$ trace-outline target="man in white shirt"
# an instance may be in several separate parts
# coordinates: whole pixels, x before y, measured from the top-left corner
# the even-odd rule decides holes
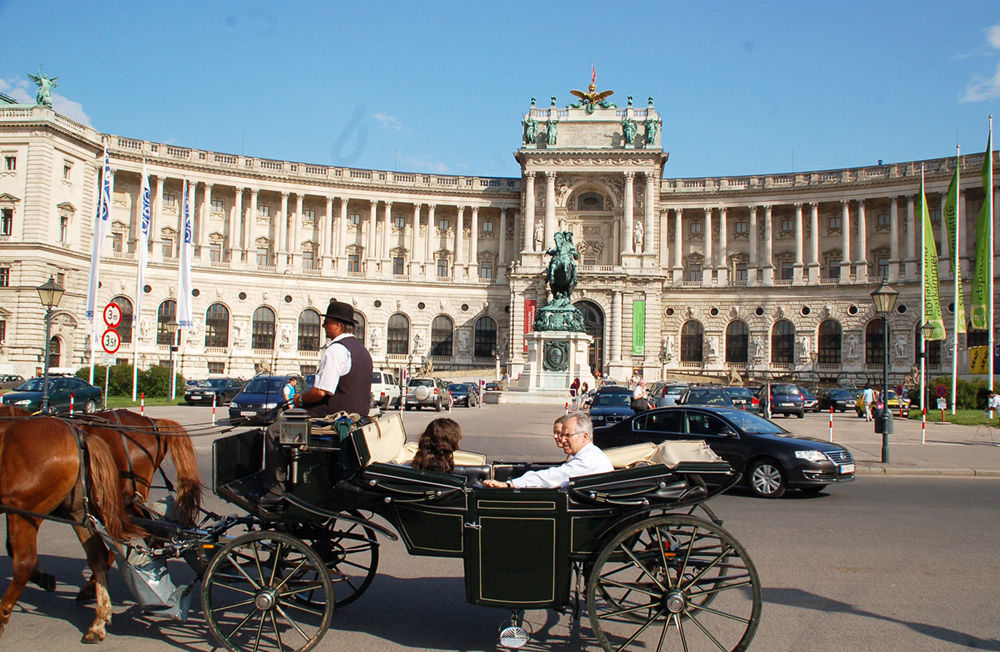
[[[484,482],[485,486],[495,488],[566,488],[573,477],[613,471],[614,467],[609,459],[593,442],[593,426],[589,414],[582,412],[570,412],[559,426],[561,435],[555,442],[571,457],[564,464],[537,471],[530,471],[519,477],[507,482],[488,480]]]

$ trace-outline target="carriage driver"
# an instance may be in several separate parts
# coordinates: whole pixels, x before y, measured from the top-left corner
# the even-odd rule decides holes
[[[508,482],[502,482],[495,480],[487,480],[483,483],[485,487],[500,488],[508,487],[515,488],[566,488],[571,478],[586,475],[609,472],[614,470],[613,465],[605,453],[593,443],[593,425],[589,414],[581,411],[568,413],[562,423],[558,424],[560,435],[556,437],[556,443],[571,457],[564,464],[537,471],[530,471]]]
[[[317,370],[313,386],[304,392],[295,394],[292,401],[294,406],[306,409],[313,418],[320,418],[343,411],[349,414],[368,415],[371,401],[371,385],[373,364],[369,352],[353,333],[357,323],[352,305],[331,299],[324,318],[323,328],[329,342],[324,351]],[[267,447],[266,466],[269,478],[274,479],[274,484],[260,502],[264,504],[273,504],[281,501],[284,488],[288,459],[278,441],[279,436],[277,424],[272,424],[268,429],[265,442]]]

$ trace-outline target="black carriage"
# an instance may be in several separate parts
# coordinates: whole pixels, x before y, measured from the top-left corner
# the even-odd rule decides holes
[[[525,609],[570,609],[578,616],[584,601],[594,635],[603,649],[745,650],[755,634],[761,607],[760,582],[745,549],[725,529],[703,502],[737,481],[728,465],[699,442],[683,442],[608,451],[620,471],[575,478],[566,489],[491,489],[480,484],[485,478],[508,479],[540,465],[528,463],[486,463],[486,456],[458,452],[453,474],[416,470],[402,463],[412,457],[398,413],[354,423],[345,417],[331,422],[297,418],[289,412],[281,421],[281,441],[291,460],[283,510],[261,509],[258,500],[267,483],[263,468],[263,431],[256,430],[217,439],[214,444],[214,492],[250,513],[251,532],[214,544],[202,578],[203,612],[218,643],[232,650],[311,649],[331,626],[334,610],[360,598],[378,570],[379,535],[402,540],[410,554],[464,559],[466,600],[474,604],[511,609],[511,619],[501,634],[501,644],[516,648],[528,640],[520,619]]]

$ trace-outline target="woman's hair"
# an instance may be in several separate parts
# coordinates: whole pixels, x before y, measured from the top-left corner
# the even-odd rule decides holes
[[[462,436],[461,427],[457,422],[449,418],[439,418],[430,422],[419,438],[417,451],[412,462],[412,468],[450,473],[454,467],[454,451],[458,450]]]

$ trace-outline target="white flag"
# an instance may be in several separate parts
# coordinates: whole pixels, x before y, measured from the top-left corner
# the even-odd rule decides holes
[[[137,278],[133,316],[133,330],[138,326],[144,292],[144,280],[148,259],[148,248],[151,214],[150,185],[145,163],[143,161],[141,184],[140,230],[137,246],[138,261]]]
[[[111,173],[106,141],[104,147],[104,164],[102,172],[97,214],[95,220],[89,285],[88,289],[86,311],[86,318],[94,323],[94,321],[99,283],[99,266],[104,240],[108,231],[111,188]]]
[[[192,220],[189,205],[189,194],[190,188],[185,180],[183,191],[184,200],[183,221],[179,257],[179,279],[177,317],[178,328],[189,328],[193,326],[192,312],[191,277],[191,265],[193,252],[192,233]]]

